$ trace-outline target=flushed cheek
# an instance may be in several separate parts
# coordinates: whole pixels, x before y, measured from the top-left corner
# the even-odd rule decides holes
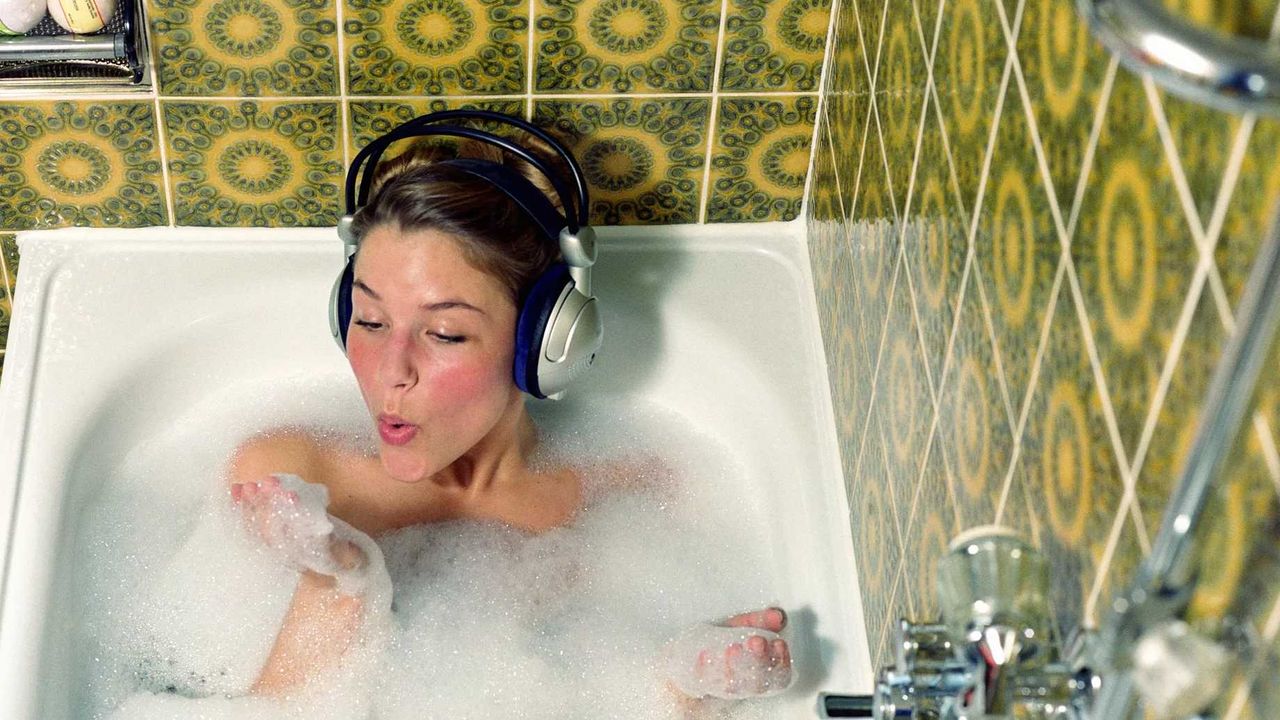
[[[443,409],[474,409],[476,403],[489,395],[496,395],[503,389],[503,379],[493,366],[485,363],[459,363],[438,368],[431,376],[433,404]]]

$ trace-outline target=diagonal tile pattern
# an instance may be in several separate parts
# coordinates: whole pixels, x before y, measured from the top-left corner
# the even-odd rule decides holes
[[[866,139],[861,153],[832,157],[828,183],[815,182],[810,208],[842,206],[853,262],[814,263],[820,306],[839,296],[842,314],[826,313],[823,325],[838,417],[852,403],[860,422],[837,424],[847,468],[854,528],[896,513],[899,545],[880,543],[887,558],[855,546],[857,562],[883,580],[862,587],[874,658],[886,658],[884,631],[904,605],[924,621],[935,606],[921,580],[954,530],[997,521],[1016,528],[1046,553],[1052,565],[1054,621],[1060,636],[1100,619],[1111,596],[1127,582],[1153,541],[1200,419],[1205,390],[1234,328],[1241,290],[1280,198],[1280,121],[1232,116],[1191,104],[1118,67],[1089,35],[1070,0],[859,0],[838,3],[828,104],[829,138]],[[1216,711],[1224,719],[1275,717],[1280,711],[1280,686],[1274,674],[1280,624],[1280,380],[1264,371],[1249,425],[1242,430],[1199,530],[1201,584],[1191,604],[1195,623],[1208,634],[1223,632],[1230,616],[1258,641],[1259,653],[1238,669]],[[1264,38],[1277,24],[1277,0],[1246,0],[1227,10],[1207,0],[1169,0],[1174,13],[1217,29]],[[868,333],[875,390],[870,405],[843,386],[868,360],[833,341]],[[909,15],[918,26],[921,53],[906,60],[894,46]],[[870,75],[869,111],[854,103],[868,86],[850,68],[863,58]],[[924,93],[929,99],[908,115],[900,99]],[[826,220],[820,232],[838,238],[840,221]],[[1280,367],[1280,341],[1264,367]],[[864,493],[872,476],[879,487],[873,500]],[[905,284],[910,312],[898,300]]]

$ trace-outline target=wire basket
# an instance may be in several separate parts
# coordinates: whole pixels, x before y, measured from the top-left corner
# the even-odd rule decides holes
[[[122,0],[117,5],[113,16],[102,30],[92,35],[71,35],[47,14],[37,26],[20,37],[0,37],[0,85],[9,86],[45,85],[76,86],[112,84],[137,85],[143,83],[145,75],[145,39],[138,0]]]

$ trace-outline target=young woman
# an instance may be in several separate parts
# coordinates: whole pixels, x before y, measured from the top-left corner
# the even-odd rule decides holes
[[[372,457],[299,433],[271,433],[244,443],[230,462],[230,494],[267,542],[289,542],[270,529],[281,503],[298,502],[298,497],[275,476],[290,473],[328,488],[328,513],[370,537],[408,526],[460,519],[497,522],[533,534],[573,523],[584,502],[583,478],[573,467],[536,468],[529,462],[540,437],[512,375],[518,307],[535,279],[559,258],[559,248],[541,234],[524,210],[489,182],[441,161],[456,155],[503,163],[520,171],[563,212],[546,178],[531,166],[488,144],[466,140],[455,147],[421,143],[377,168],[371,202],[356,212],[353,230],[359,241],[352,286],[353,313],[345,343],[350,364],[381,441]],[[359,627],[364,607],[360,594],[342,591],[333,574],[304,571],[274,645],[252,692],[279,696],[305,683],[342,657]],[[769,631],[742,634],[742,641],[683,645],[692,656],[677,660],[672,683],[687,695],[749,696],[779,690],[791,681],[791,660],[787,643],[773,635],[787,622],[781,609],[771,608],[734,617],[723,624]],[[329,546],[336,567],[357,571],[368,559],[353,543],[334,537]]]

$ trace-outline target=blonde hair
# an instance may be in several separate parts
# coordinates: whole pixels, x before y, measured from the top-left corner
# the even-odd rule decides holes
[[[422,137],[399,156],[380,162],[374,173],[370,201],[354,214],[352,232],[360,239],[376,226],[393,225],[403,233],[432,229],[456,238],[466,258],[473,266],[497,278],[509,291],[518,308],[533,282],[560,257],[558,243],[545,238],[529,215],[509,196],[489,182],[444,161],[459,158],[479,159],[505,165],[520,173],[542,191],[557,210],[565,212],[550,180],[532,165],[492,145],[469,139],[449,143]],[[520,142],[568,183],[569,176],[561,159],[541,142],[531,138]]]

